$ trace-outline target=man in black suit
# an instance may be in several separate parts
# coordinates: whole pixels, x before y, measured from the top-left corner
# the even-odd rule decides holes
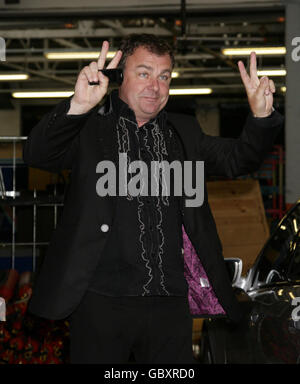
[[[107,68],[115,68],[119,65],[124,69],[124,80],[119,89],[111,93],[104,104],[99,106],[108,89],[108,78],[98,70],[104,68],[109,45],[105,40],[98,60],[83,68],[78,77],[73,97],[61,102],[33,128],[24,147],[24,160],[31,166],[51,171],[72,170],[71,179],[65,198],[63,214],[52,238],[36,284],[29,308],[34,314],[51,319],[70,318],[71,363],[120,363],[128,361],[130,354],[134,355],[136,361],[146,363],[193,363],[192,344],[192,318],[187,294],[192,291],[192,284],[184,278],[183,228],[198,255],[191,268],[201,261],[208,279],[202,288],[214,294],[223,313],[234,321],[239,321],[241,313],[226,272],[221,245],[207,200],[206,188],[204,182],[204,200],[202,206],[186,207],[184,196],[141,195],[133,196],[130,191],[121,196],[99,194],[99,164],[105,160],[117,165],[120,154],[126,154],[130,161],[141,160],[149,167],[152,161],[204,161],[205,173],[233,177],[257,170],[283,124],[283,118],[273,107],[274,82],[266,77],[258,80],[255,53],[251,53],[249,78],[242,62],[238,64],[251,109],[242,133],[238,139],[227,139],[204,135],[195,118],[178,114],[168,114],[164,109],[169,97],[169,89],[174,62],[172,50],[166,42],[152,35],[133,35],[126,38]],[[202,281],[193,281],[197,288]],[[193,313],[201,313],[193,307]]]

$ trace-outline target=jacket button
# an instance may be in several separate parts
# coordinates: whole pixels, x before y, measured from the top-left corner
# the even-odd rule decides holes
[[[110,227],[106,224],[102,224],[101,227],[101,231],[104,232],[108,232],[109,228]]]

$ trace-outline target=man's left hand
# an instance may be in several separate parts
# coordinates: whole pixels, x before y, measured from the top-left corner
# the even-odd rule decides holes
[[[242,61],[238,61],[238,65],[241,77],[246,90],[250,107],[252,112],[255,117],[265,117],[269,116],[272,112],[273,102],[273,93],[275,93],[275,86],[273,80],[270,80],[266,75],[259,79],[257,73],[256,56],[256,52],[251,52],[250,59],[250,78]]]

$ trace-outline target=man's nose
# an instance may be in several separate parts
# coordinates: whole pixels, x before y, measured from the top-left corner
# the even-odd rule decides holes
[[[150,78],[150,83],[149,85],[153,90],[158,91],[159,89],[159,83],[157,78],[153,77]]]

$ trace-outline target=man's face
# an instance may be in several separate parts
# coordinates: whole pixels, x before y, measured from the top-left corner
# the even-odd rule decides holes
[[[126,59],[123,82],[119,89],[119,95],[122,100],[128,104],[131,109],[135,112],[136,118],[139,126],[145,123],[157,115],[162,108],[166,105],[169,95],[169,87],[171,79],[172,65],[170,56],[168,54],[160,56],[150,52],[146,48],[138,47],[131,56]]]

